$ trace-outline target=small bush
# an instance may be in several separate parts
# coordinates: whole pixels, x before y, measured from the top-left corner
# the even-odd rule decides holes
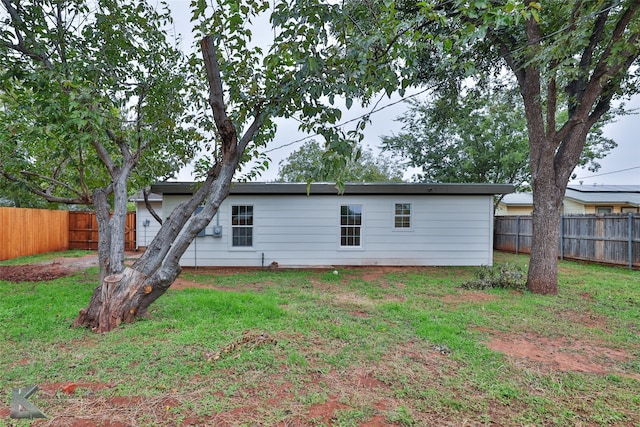
[[[483,290],[496,288],[507,289],[522,291],[526,289],[526,271],[521,267],[507,263],[502,265],[491,267],[487,266],[483,266],[476,272],[475,279],[462,283],[461,288],[468,289]]]

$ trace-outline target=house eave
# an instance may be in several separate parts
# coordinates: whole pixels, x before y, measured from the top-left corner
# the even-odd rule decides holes
[[[516,188],[513,184],[486,184],[430,183],[346,183],[343,195],[492,195],[512,193]],[[271,195],[275,194],[286,195],[336,195],[340,194],[335,184],[331,183],[312,183],[309,188],[306,183],[298,183],[250,182],[248,183],[233,183],[230,191],[230,195]],[[151,192],[168,195],[192,195],[196,184],[192,182],[162,182],[151,185]]]

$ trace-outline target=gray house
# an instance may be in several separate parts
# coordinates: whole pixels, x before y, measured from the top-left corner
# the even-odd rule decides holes
[[[385,183],[348,184],[341,196],[332,184],[311,184],[309,194],[305,183],[236,183],[214,218],[183,256],[180,263],[184,266],[268,266],[274,261],[281,267],[301,267],[346,265],[353,266],[388,265],[401,266],[436,266],[491,265],[493,245],[493,195],[513,192],[513,185],[483,184],[441,184]],[[168,182],[153,185],[151,191],[162,196],[161,214],[166,218],[178,204],[192,194],[192,183]],[[149,243],[156,229],[149,225],[138,229],[138,239],[145,238]],[[138,223],[148,217],[144,203],[138,202]],[[144,237],[139,230],[148,233]]]

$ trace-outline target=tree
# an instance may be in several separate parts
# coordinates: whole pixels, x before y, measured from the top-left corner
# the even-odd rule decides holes
[[[124,241],[128,196],[133,190],[170,174],[190,159],[199,136],[190,124],[184,89],[189,78],[183,71],[183,55],[168,42],[163,28],[170,19],[168,11],[157,11],[144,2],[134,0],[86,2],[82,0],[52,1],[27,1],[1,0],[4,11],[0,39],[3,78],[0,84],[0,172],[4,178],[52,203],[88,205],[96,209],[99,232],[98,248],[101,282],[124,271]]]
[[[421,82],[428,82],[443,99],[456,97],[462,86],[472,78],[478,85],[507,71],[515,78],[522,100],[526,122],[534,200],[532,250],[527,281],[529,290],[541,294],[555,294],[558,290],[557,267],[560,211],[565,190],[574,168],[578,165],[590,130],[608,115],[619,112],[612,108],[613,102],[638,92],[640,74],[638,64],[640,28],[640,2],[635,0],[573,1],[544,3],[508,1],[373,2],[355,1],[355,7],[369,20],[366,25],[358,25],[359,31],[365,32],[369,29],[396,28],[394,42],[407,48],[402,54]]]
[[[503,88],[487,91],[477,86],[454,102],[435,99],[422,102],[413,101],[408,111],[399,119],[403,124],[403,132],[397,135],[382,137],[382,148],[408,160],[409,166],[422,169],[415,178],[420,181],[441,182],[513,183],[518,187],[529,179],[528,169],[526,125],[522,111],[514,107],[515,91]]]
[[[146,185],[155,179],[171,173],[192,156],[192,141],[197,141],[197,134],[187,123],[186,100],[182,94],[187,78],[181,70],[182,54],[170,45],[162,28],[170,18],[167,11],[158,12],[145,2],[104,0],[96,2],[81,0],[51,1],[29,1],[1,0],[5,11],[0,32],[0,56],[3,61],[3,78],[0,84],[0,169],[4,178],[13,182],[52,203],[88,205],[95,207],[99,229],[99,255],[102,279],[124,269],[124,238],[128,196],[132,188]]]
[[[501,183],[512,183],[517,189],[527,188],[531,178],[529,170],[529,151],[526,120],[518,91],[510,82],[501,83],[492,82],[487,86],[475,86],[453,99],[436,98],[423,101],[412,101],[410,108],[399,120],[403,123],[403,132],[396,135],[382,137],[382,148],[402,158],[407,159],[408,166],[422,169],[413,179],[426,182]],[[600,123],[590,134],[580,162],[581,167],[587,165],[593,172],[600,168],[596,160],[602,158],[616,145],[614,141],[603,138]]]
[[[34,174],[42,181],[29,187],[35,192],[52,200],[94,203],[98,212],[102,278],[86,308],[82,309],[73,324],[105,332],[146,313],[149,306],[167,290],[180,272],[179,260],[199,231],[207,225],[228,193],[238,165],[260,154],[260,149],[274,136],[274,117],[296,117],[302,129],[323,135],[326,147],[335,153],[331,166],[339,174],[351,154],[365,120],[352,132],[346,133],[333,126],[340,118],[342,112],[333,105],[336,97],[342,97],[349,108],[356,99],[366,103],[381,89],[391,94],[403,76],[401,64],[380,60],[365,45],[351,46],[346,35],[334,37],[335,24],[346,23],[340,6],[319,1],[283,1],[272,5],[265,0],[221,1],[209,5],[199,0],[191,3],[203,60],[193,55],[188,63],[205,84],[183,80],[181,87],[163,81],[181,68],[163,61],[165,53],[173,53],[159,28],[163,18],[143,2],[99,1],[95,14],[80,0],[28,3],[29,8],[10,0],[1,0],[9,15],[2,30],[2,56],[10,58],[12,85],[3,86],[8,122],[19,124],[4,127],[1,141],[8,178],[25,181]],[[124,245],[119,244],[127,186],[146,182],[137,167],[161,177],[172,170],[155,166],[180,164],[193,145],[176,143],[166,129],[184,136],[176,141],[188,141],[186,130],[177,118],[193,118],[205,132],[214,131],[214,140],[200,143],[210,156],[200,164],[203,177],[191,199],[178,206],[165,221],[145,252],[131,267],[123,264]],[[267,52],[252,44],[251,21],[270,11],[273,39]],[[186,114],[178,100],[182,87],[190,88],[191,107]],[[175,98],[176,110],[145,108],[161,106]],[[56,161],[46,162],[38,155],[48,150]],[[21,153],[18,161],[8,161],[11,150]],[[21,172],[36,165],[47,172]],[[69,25],[63,18],[76,18],[77,26]],[[149,149],[155,154],[143,159],[142,153]],[[112,195],[113,215],[106,208]],[[211,113],[206,115],[203,103],[208,103]],[[107,173],[95,172],[97,166],[103,166]],[[58,188],[62,195],[53,195],[52,187]],[[156,90],[165,97],[150,97]],[[130,68],[140,74],[126,75]]]
[[[589,131],[610,112],[612,99],[637,91],[637,74],[629,69],[638,59],[640,52],[638,40],[640,36],[640,3],[636,1],[614,1],[592,2],[573,1],[556,3],[545,8],[537,3],[531,3],[525,19],[511,31],[487,28],[487,39],[496,44],[496,51],[516,78],[522,96],[527,123],[534,204],[532,246],[527,285],[531,291],[541,294],[556,294],[558,290],[558,272],[557,268],[559,233],[559,221],[564,194],[569,180],[582,155]],[[564,108],[558,104],[564,99]]]
[[[317,142],[312,140],[306,143],[299,149],[290,154],[287,158],[281,161],[277,180],[284,182],[324,182],[333,180],[334,178],[326,175],[324,165],[328,162],[322,157],[333,155],[321,148]],[[397,163],[393,163],[391,159],[381,156],[375,157],[371,149],[365,149],[358,159],[348,159],[341,178],[346,182],[401,182],[403,172]]]

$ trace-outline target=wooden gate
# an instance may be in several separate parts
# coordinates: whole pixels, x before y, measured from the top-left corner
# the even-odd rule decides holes
[[[98,227],[95,212],[69,212],[69,249],[73,249],[98,250]],[[136,250],[136,216],[135,212],[129,212],[126,217],[125,234],[125,250]]]

